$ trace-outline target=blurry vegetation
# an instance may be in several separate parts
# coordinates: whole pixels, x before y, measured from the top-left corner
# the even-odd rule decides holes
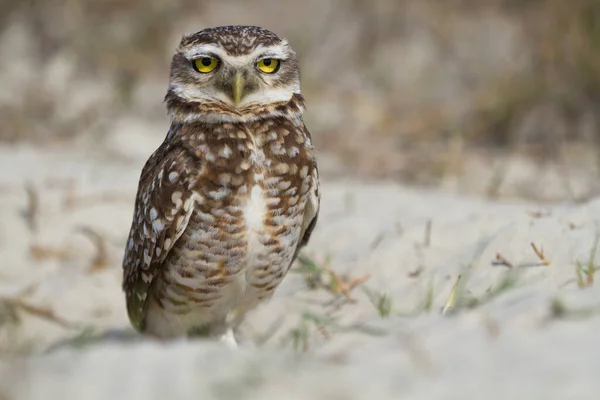
[[[589,258],[585,264],[576,259],[575,261],[576,275],[576,280],[578,287],[583,289],[589,287],[593,285],[595,280],[595,274],[600,268],[595,264],[595,260],[600,240],[600,234],[598,231],[598,226],[596,227],[596,233],[592,247],[590,250]]]
[[[350,303],[355,301],[351,291],[356,287],[362,284],[370,278],[370,274],[366,274],[359,277],[351,277],[339,275],[329,266],[329,259],[322,263],[319,263],[304,254],[298,255],[298,267],[291,270],[292,273],[302,274],[305,282],[309,290],[323,289],[337,299],[342,298]]]
[[[166,87],[170,56],[182,33],[220,24],[253,24],[265,26],[288,38],[301,56],[304,92],[308,100],[307,120],[321,152],[336,154],[347,172],[362,177],[389,178],[424,184],[438,184],[449,176],[470,169],[469,155],[482,153],[485,157],[519,153],[540,162],[583,163],[593,171],[600,169],[600,33],[600,2],[593,0],[457,0],[441,2],[434,0],[309,0],[305,2],[184,0],[174,2],[131,0],[0,0],[1,85],[8,86],[11,95],[0,96],[1,141],[55,142],[87,135],[106,135],[113,122],[126,115],[167,119],[160,111],[163,92],[143,91],[144,86]]]

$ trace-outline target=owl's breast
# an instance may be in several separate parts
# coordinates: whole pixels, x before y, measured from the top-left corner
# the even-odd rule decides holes
[[[198,178],[192,188],[197,200],[188,227],[168,257],[164,290],[172,293],[168,296],[182,302],[191,295],[195,302],[224,309],[239,302],[254,303],[268,297],[284,278],[293,261],[300,240],[311,177],[312,159],[303,146],[304,138],[289,125],[264,122],[261,126],[245,127],[224,124],[210,134],[198,134],[190,136],[190,147],[202,162],[198,172]]]
[[[302,201],[291,206],[275,182],[282,179],[267,175],[264,180],[257,180],[252,186],[244,206],[244,216],[246,243],[245,266],[245,275],[247,286],[266,292],[270,292],[281,282],[293,260],[293,256],[300,239],[300,232],[302,221]]]

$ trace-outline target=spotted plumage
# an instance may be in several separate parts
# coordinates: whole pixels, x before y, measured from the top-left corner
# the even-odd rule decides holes
[[[306,244],[316,223],[320,201],[317,166],[311,137],[303,122],[304,101],[300,92],[299,71],[296,55],[285,40],[266,30],[256,27],[219,27],[204,30],[183,38],[173,58],[169,88],[165,99],[172,123],[164,141],[148,160],[141,173],[131,229],[124,257],[124,288],[130,320],[138,331],[165,338],[205,332],[234,344],[233,332],[248,311],[269,298],[284,278],[302,246]],[[257,67],[259,60],[278,64],[277,71],[265,73]],[[218,65],[213,71],[203,73],[193,66],[199,59],[207,66]]]

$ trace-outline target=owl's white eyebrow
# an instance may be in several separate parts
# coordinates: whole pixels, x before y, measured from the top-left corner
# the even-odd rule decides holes
[[[286,40],[274,46],[265,49],[264,47],[260,46],[251,54],[253,55],[259,53],[257,59],[267,58],[288,59],[290,55],[289,48]],[[261,51],[264,51],[264,53],[260,54]]]
[[[211,56],[215,55],[221,58],[227,55],[222,48],[212,45],[206,44],[200,46],[191,48],[191,49],[184,53],[184,55],[187,59],[192,60],[200,57],[209,55]]]
[[[219,46],[209,44],[205,44],[193,47],[187,51],[183,53],[187,59],[192,60],[205,56],[216,56],[222,59],[234,59],[241,64],[264,58],[274,58],[286,60],[290,55],[287,45],[285,41],[273,47],[266,48],[262,46],[258,46],[252,53],[241,56],[232,56]]]
[[[261,54],[257,57],[257,61],[258,60],[269,58],[281,59],[285,59],[288,57],[282,57],[282,55],[277,53],[271,52],[264,52],[266,53]]]

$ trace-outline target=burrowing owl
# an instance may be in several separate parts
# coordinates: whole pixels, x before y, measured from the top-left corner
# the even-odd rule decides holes
[[[300,89],[300,77],[297,56],[286,40],[265,29],[246,26],[230,26],[205,29],[183,37],[172,59],[170,81],[165,100],[171,119],[171,127],[163,143],[149,158],[141,173],[132,224],[123,262],[124,274],[123,284],[130,321],[138,331],[163,338],[168,338],[203,333],[235,345],[234,331],[247,312],[270,297],[286,275],[300,248],[306,244],[316,223],[320,202],[318,172],[311,137],[303,121],[304,101]]]

